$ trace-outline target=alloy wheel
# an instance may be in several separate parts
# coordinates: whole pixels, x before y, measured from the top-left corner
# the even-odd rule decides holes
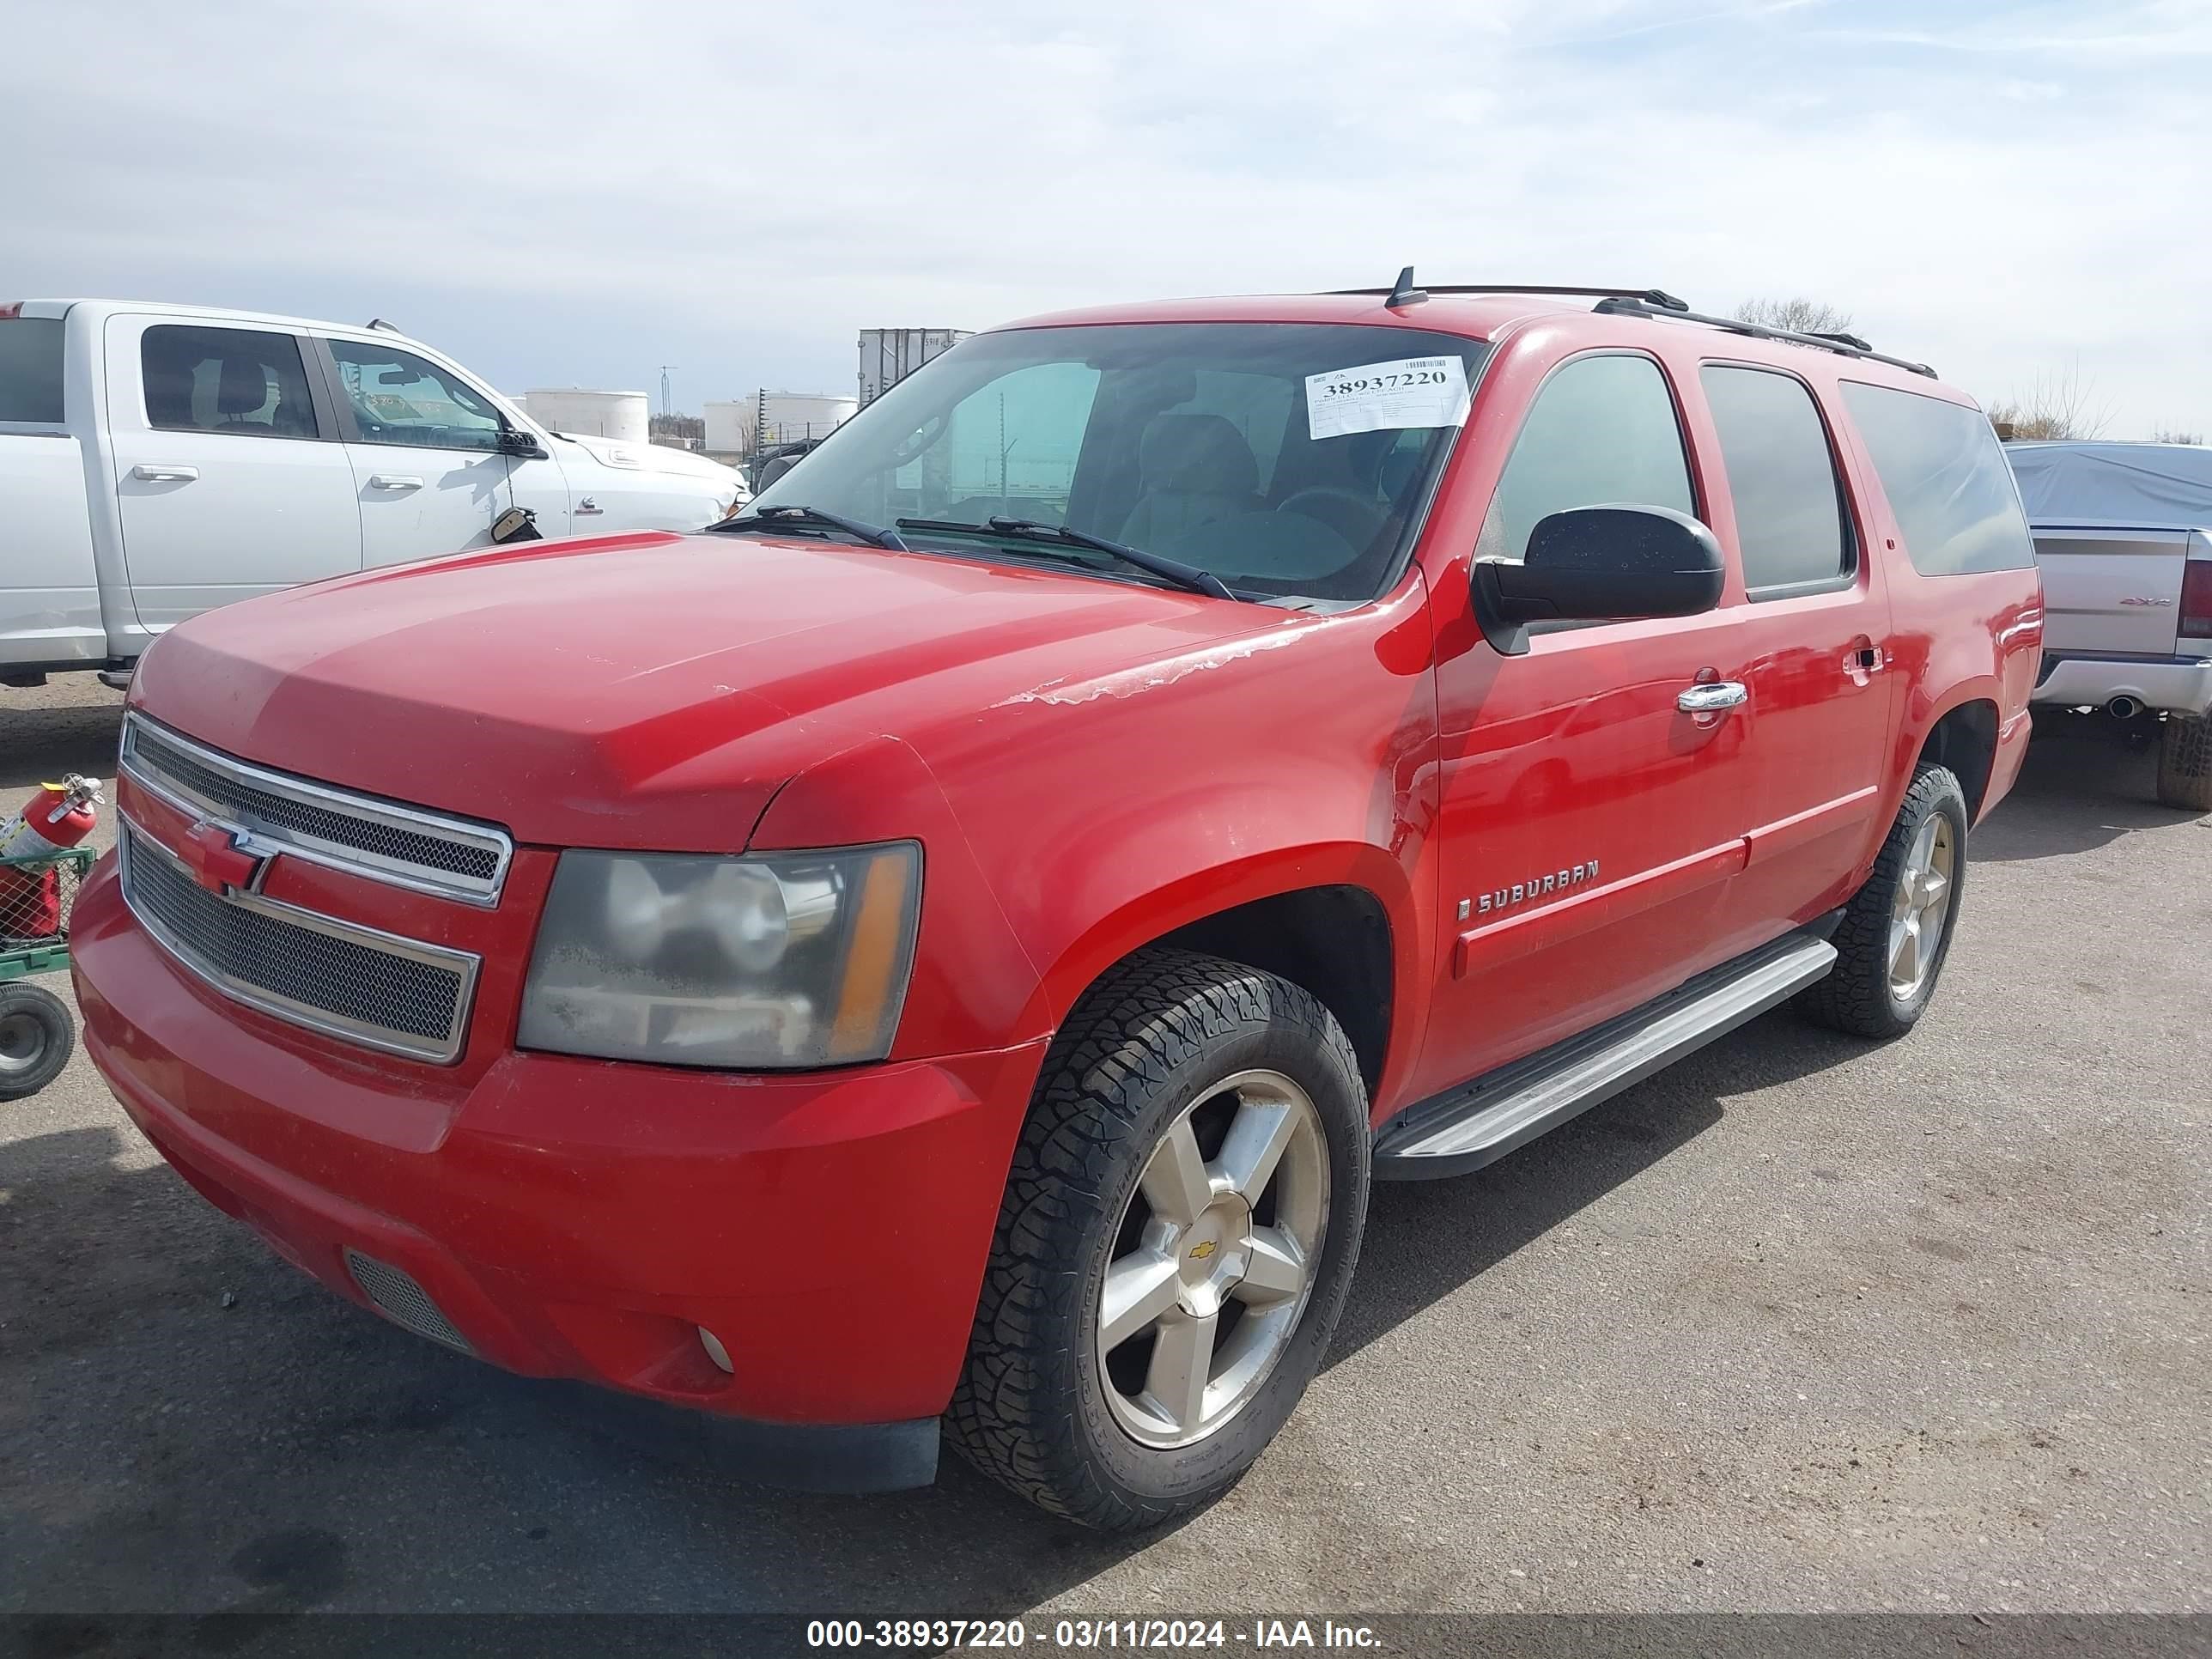
[[[1915,837],[1899,873],[1893,896],[1889,936],[1888,978],[1892,997],[1902,1004],[1917,994],[1931,972],[1942,945],[1955,880],[1955,839],[1950,818],[1941,811],[1931,813]]]
[[[1171,1448],[1191,1444],[1220,1429],[1256,1395],[1298,1328],[1318,1266],[1329,1211],[1329,1162],[1320,1114],[1304,1088],[1278,1072],[1255,1070],[1237,1073],[1210,1087],[1172,1123],[1154,1147],[1117,1231],[1097,1310],[1097,1346],[1109,1407],[1122,1430],[1146,1447]]]

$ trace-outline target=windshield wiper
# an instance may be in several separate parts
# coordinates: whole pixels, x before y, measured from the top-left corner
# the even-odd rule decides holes
[[[708,527],[711,530],[739,533],[773,530],[780,524],[811,524],[835,529],[864,544],[889,550],[910,551],[905,542],[893,531],[807,506],[794,504],[775,504],[754,509],[749,515],[723,520]]]
[[[1191,592],[1232,600],[1241,597],[1211,573],[1165,556],[1065,526],[1037,521],[995,516],[981,525],[951,521],[910,519],[897,520],[900,528],[952,532],[993,533],[1018,539],[1051,542],[1108,554]]]

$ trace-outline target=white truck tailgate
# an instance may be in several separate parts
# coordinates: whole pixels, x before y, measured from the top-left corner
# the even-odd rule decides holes
[[[2045,653],[2171,656],[2176,650],[2180,596],[2191,536],[2188,531],[2036,526],[2033,532],[2046,605]]]

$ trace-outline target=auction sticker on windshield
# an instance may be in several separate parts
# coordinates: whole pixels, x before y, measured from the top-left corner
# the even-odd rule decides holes
[[[1457,426],[1465,421],[1470,404],[1463,360],[1455,356],[1384,362],[1308,376],[1305,382],[1310,436],[1316,440],[1373,430]]]

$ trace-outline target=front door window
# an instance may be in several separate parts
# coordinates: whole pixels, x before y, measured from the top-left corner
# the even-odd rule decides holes
[[[357,423],[361,442],[495,452],[504,422],[490,401],[461,380],[414,353],[345,338],[326,342],[337,367],[341,389]]]

